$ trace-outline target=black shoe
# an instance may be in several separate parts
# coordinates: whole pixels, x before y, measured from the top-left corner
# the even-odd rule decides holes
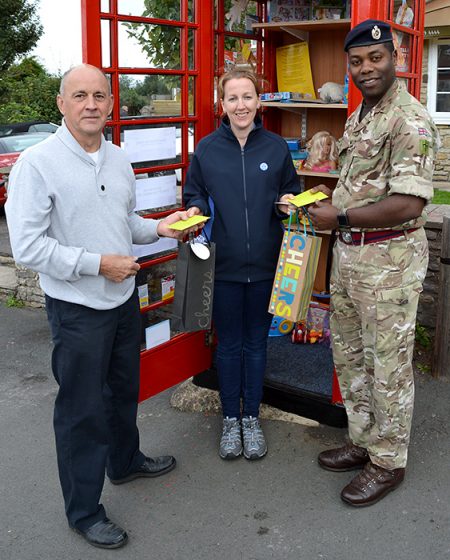
[[[157,477],[165,474],[174,469],[176,465],[176,459],[172,456],[162,456],[154,458],[146,457],[143,465],[126,477],[119,479],[110,479],[112,484],[117,485],[125,483],[141,477]]]
[[[99,548],[111,549],[118,548],[126,544],[128,537],[127,533],[120,527],[106,518],[98,522],[97,522],[85,530],[78,529],[74,527],[71,527],[74,531],[84,537],[87,542],[92,545]]]

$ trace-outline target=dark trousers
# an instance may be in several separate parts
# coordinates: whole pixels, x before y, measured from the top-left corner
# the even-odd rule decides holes
[[[46,296],[46,307],[54,344],[52,359],[53,374],[59,386],[54,412],[54,426],[59,474],[65,503],[66,514],[70,525],[83,530],[106,517],[104,507],[99,503],[106,471],[110,478],[122,478],[140,466],[146,458],[139,450],[139,435],[136,423],[139,382],[140,320],[136,291],[129,300],[115,309],[101,311],[55,299]]]
[[[216,358],[222,407],[224,416],[241,418],[240,401],[242,395],[243,405],[243,416],[258,416],[263,390],[263,382],[266,365],[267,339],[272,317],[267,311],[273,282],[269,280],[265,281],[247,283],[215,281],[213,315],[218,341]]]

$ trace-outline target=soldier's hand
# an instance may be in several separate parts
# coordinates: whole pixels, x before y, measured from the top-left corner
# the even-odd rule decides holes
[[[312,223],[315,229],[320,230],[328,230],[335,229],[338,225],[337,214],[338,216],[338,209],[329,203],[322,201],[318,201],[308,207],[308,211],[311,218]]]
[[[99,274],[114,282],[119,283],[128,278],[136,275],[140,268],[140,266],[136,261],[138,257],[117,255],[111,254],[113,255],[102,255],[101,257]]]
[[[327,204],[331,204],[331,202],[332,190],[328,187],[322,184],[319,184],[311,189],[311,193],[321,192],[329,197],[326,201],[323,201]]]

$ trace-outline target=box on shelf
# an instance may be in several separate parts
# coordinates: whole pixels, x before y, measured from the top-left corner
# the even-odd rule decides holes
[[[260,94],[260,100],[263,101],[295,102],[307,101],[311,101],[312,97],[310,93],[288,92],[270,92]]]
[[[306,150],[298,149],[300,150],[291,151],[291,153],[290,154],[293,160],[301,160],[303,161],[307,159],[308,155],[308,151]]]
[[[348,12],[348,6],[349,2],[345,0],[312,0],[311,11],[311,19],[316,20],[330,19],[337,20],[342,19],[346,17]]]
[[[300,146],[300,142],[301,142],[299,138],[286,137],[284,138],[287,144],[290,151],[295,151],[299,150]]]

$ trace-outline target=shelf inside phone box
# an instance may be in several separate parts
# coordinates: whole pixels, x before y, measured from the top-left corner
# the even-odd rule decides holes
[[[345,410],[342,405],[331,403],[333,368],[332,353],[328,344],[292,344],[290,335],[276,337],[269,337],[268,344],[267,365],[264,386],[263,402],[285,411],[316,420],[320,423],[336,427],[344,427],[347,422]],[[214,362],[212,367],[194,377],[194,384],[198,386],[218,390],[218,380]]]

